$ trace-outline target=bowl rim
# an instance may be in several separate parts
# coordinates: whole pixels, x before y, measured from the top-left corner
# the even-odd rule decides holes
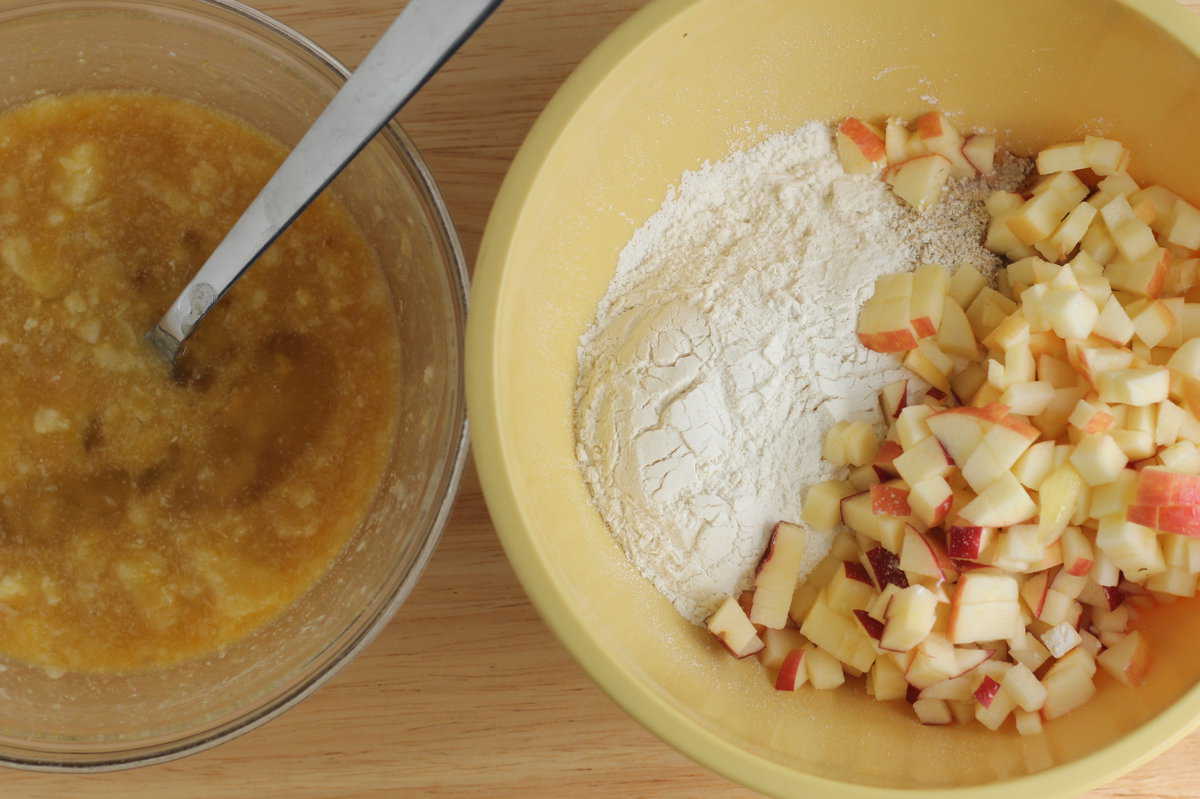
[[[825,796],[837,799],[912,799],[916,797],[990,799],[1019,795],[1067,799],[1110,781],[1159,755],[1200,726],[1200,683],[1165,710],[1112,743],[1082,758],[1023,777],[957,788],[895,789],[838,781],[799,772],[729,744],[642,686],[639,679],[602,648],[585,625],[567,610],[563,592],[540,557],[522,513],[506,457],[495,398],[504,364],[495,357],[494,346],[498,338],[498,304],[515,232],[524,210],[524,201],[545,166],[560,135],[616,65],[663,26],[706,0],[654,0],[625,20],[582,60],[536,119],[512,163],[494,203],[483,236],[473,276],[472,313],[467,326],[467,403],[472,425],[473,453],[481,486],[497,533],[512,567],[543,620],[597,685],[643,726],[686,756],[734,781],[770,796]],[[1200,19],[1173,0],[1113,0],[1149,21],[1200,59]]]
[[[0,758],[0,765],[31,771],[60,773],[107,772],[168,762],[218,746],[273,720],[315,692],[373,642],[412,593],[436,549],[456,501],[469,450],[470,434],[466,411],[465,360],[466,343],[464,326],[470,301],[470,279],[466,258],[450,212],[427,162],[395,117],[377,134],[412,167],[407,172],[432,209],[430,234],[441,238],[448,252],[453,314],[459,334],[459,365],[455,399],[457,421],[450,422],[449,457],[442,466],[436,511],[430,521],[429,532],[388,602],[328,666],[300,679],[274,697],[208,729],[161,744],[139,745],[103,754],[103,759],[89,762],[66,762],[48,757]],[[248,22],[277,48],[283,43],[301,49],[341,85],[351,76],[351,70],[314,41],[284,23],[236,0],[33,0],[22,5],[24,10],[34,11],[42,7],[77,7],[102,6],[112,9],[153,10],[163,5],[187,16],[213,12]]]

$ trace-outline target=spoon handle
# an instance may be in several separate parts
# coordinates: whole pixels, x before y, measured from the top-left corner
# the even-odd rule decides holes
[[[503,0],[411,0],[191,280],[147,337],[171,361],[195,326],[254,261],[484,21]]]

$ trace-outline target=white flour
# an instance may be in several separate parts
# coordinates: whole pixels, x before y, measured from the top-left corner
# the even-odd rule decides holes
[[[879,387],[902,376],[894,357],[868,352],[855,341],[855,321],[877,275],[909,269],[924,261],[991,268],[997,261],[979,245],[987,217],[980,203],[990,189],[983,181],[960,182],[920,223],[878,177],[845,176],[834,154],[829,125],[815,122],[686,175],[622,251],[616,274],[580,347],[576,418],[578,457],[597,508],[629,559],[690,620],[699,624],[724,597],[748,587],[772,526],[779,520],[799,521],[804,489],[834,472],[819,456],[823,433],[835,419],[871,415]],[[828,552],[829,537],[813,533],[804,573]],[[1007,163],[998,182],[1010,187],[1019,183],[1027,163]]]

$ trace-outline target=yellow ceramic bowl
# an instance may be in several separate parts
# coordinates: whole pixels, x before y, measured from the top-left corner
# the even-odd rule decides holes
[[[1148,685],[1135,692],[1105,681],[1098,699],[1034,737],[988,733],[980,727],[921,728],[902,705],[876,702],[856,690],[778,694],[757,662],[730,659],[702,629],[688,625],[625,561],[592,506],[574,460],[572,409],[577,343],[615,269],[618,251],[684,171],[817,117],[915,115],[934,101],[974,125],[994,127],[1019,151],[1101,129],[1130,144],[1137,178],[1164,182],[1200,201],[1200,29],[1187,13],[1168,0],[1002,0],[886,0],[658,0],[629,20],[585,61],[546,109],[513,165],[490,220],[477,267],[468,345],[468,388],[477,460],[488,503],[512,563],[543,616],[592,676],[631,714],[677,748],[732,779],[777,796],[895,797],[914,790],[925,797],[1071,796],[1118,775],[1171,745],[1200,722],[1199,612],[1190,601],[1167,608],[1149,624],[1157,658]]]

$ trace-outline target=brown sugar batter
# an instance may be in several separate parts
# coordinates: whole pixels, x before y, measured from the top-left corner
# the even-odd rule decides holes
[[[237,122],[193,104],[150,94],[96,93],[46,98],[0,115],[0,654],[49,667],[82,670],[119,670],[163,665],[215,650],[273,617],[322,574],[365,512],[385,464],[392,433],[397,356],[391,302],[382,273],[350,216],[329,196],[318,200],[205,319],[174,372],[155,359],[141,337],[195,272],[283,158],[282,146]]]

